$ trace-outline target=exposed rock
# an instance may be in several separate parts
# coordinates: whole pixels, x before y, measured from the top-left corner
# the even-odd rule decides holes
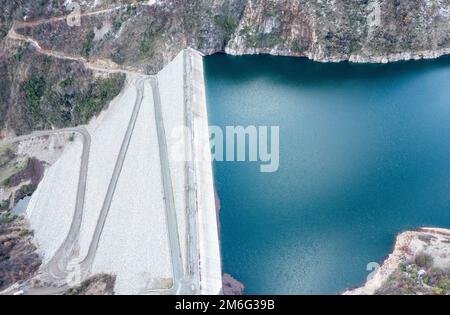
[[[450,53],[450,0],[420,1],[398,0],[337,1],[333,0],[312,1],[302,0],[170,0],[155,1],[152,6],[145,2],[112,0],[99,2],[92,0],[82,1],[81,6],[80,26],[72,26],[63,15],[71,11],[62,4],[48,0],[39,2],[26,0],[18,4],[3,0],[0,5],[3,10],[0,20],[3,33],[0,49],[0,75],[5,79],[0,86],[0,129],[2,134],[12,130],[19,134],[39,129],[83,124],[104,107],[111,98],[96,100],[93,73],[77,61],[58,60],[47,56],[42,56],[26,43],[9,39],[6,35],[16,20],[16,32],[36,41],[42,49],[102,62],[136,71],[154,73],[160,70],[177,55],[180,50],[188,46],[207,54],[222,52],[239,55],[264,53],[292,56],[303,56],[320,61],[387,62],[410,59],[433,58]],[[45,76],[46,83],[38,93],[34,106],[24,91],[25,83]]]
[[[38,269],[41,263],[41,259],[36,252],[36,249],[32,242],[32,232],[28,229],[29,225],[23,217],[16,217],[10,214],[6,213],[0,215],[0,291],[5,288],[18,282],[22,282],[31,278]]]
[[[343,1],[328,0],[324,1],[288,0],[275,1],[263,0],[202,0],[186,1],[176,0],[172,1],[159,1],[152,5],[133,5],[121,7],[106,13],[82,16],[80,27],[70,27],[64,19],[48,23],[24,25],[18,31],[35,39],[46,49],[82,54],[90,31],[96,33],[107,26],[117,25],[101,37],[96,36],[88,55],[91,58],[112,58],[130,67],[136,67],[149,72],[157,72],[183,48],[189,46],[208,54],[224,51],[231,54],[245,54],[268,53],[276,55],[305,56],[318,61],[333,61],[350,60],[356,62],[382,62],[438,56],[448,53],[450,48],[450,0],[420,1],[397,0]],[[73,41],[75,37],[83,40]]]
[[[18,186],[22,182],[26,181],[30,181],[31,185],[37,186],[41,180],[43,176],[45,168],[44,163],[33,157],[27,160],[27,166],[23,170],[18,173],[14,174],[9,181],[9,186]]]
[[[397,238],[393,253],[388,257],[374,275],[363,287],[348,291],[343,294],[362,295],[373,294],[450,294],[450,230],[433,228],[423,228],[413,232],[408,231],[400,234]]]
[[[226,295],[243,295],[244,293],[244,289],[245,289],[244,285],[230,275],[228,274],[224,274],[223,277],[223,294]]]
[[[43,177],[45,169],[45,163],[34,157],[30,157],[26,155],[18,154],[17,147],[16,145],[11,145],[0,148],[0,211],[8,210],[15,206],[21,199],[32,194],[36,189]]]
[[[71,288],[64,295],[114,295],[114,288],[116,277],[112,275],[106,274],[100,274],[91,277],[85,281],[77,287]]]

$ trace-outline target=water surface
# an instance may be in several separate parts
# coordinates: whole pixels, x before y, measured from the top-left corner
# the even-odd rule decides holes
[[[245,284],[247,294],[334,294],[363,283],[369,273],[366,269],[368,263],[382,261],[392,249],[395,237],[399,232],[423,226],[437,226],[450,228],[450,57],[429,61],[403,62],[388,65],[322,64],[303,59],[263,56],[233,57],[221,54],[205,58],[206,80],[210,125],[280,125],[280,167],[277,173],[259,173],[259,163],[215,162],[215,180],[221,200],[221,246],[224,272],[230,273]]]

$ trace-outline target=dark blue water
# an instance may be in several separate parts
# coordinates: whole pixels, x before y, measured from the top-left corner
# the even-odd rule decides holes
[[[260,173],[258,162],[215,162],[216,185],[221,199],[221,245],[224,270],[245,284],[247,294],[334,294],[363,283],[369,273],[366,269],[368,262],[381,262],[391,252],[397,233],[422,226],[437,226],[450,228],[450,58],[427,61],[405,62],[386,65],[322,64],[303,59],[262,56],[235,57],[217,55],[205,58],[205,65],[210,125],[280,125],[280,169],[274,173]]]

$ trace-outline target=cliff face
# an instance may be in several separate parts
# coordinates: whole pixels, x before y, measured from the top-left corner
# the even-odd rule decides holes
[[[343,1],[335,0],[313,1],[277,1],[249,0],[246,5],[243,16],[226,49],[230,53],[237,54],[256,53],[260,52],[287,55],[305,55],[315,60],[328,61],[350,60],[355,61],[373,61],[377,62],[418,57],[431,57],[450,52],[450,1],[411,1],[393,0],[377,1],[371,0],[365,1],[355,0]]]
[[[73,125],[84,122],[77,113],[71,114],[73,108],[77,108],[77,112],[87,112],[88,119],[105,105],[105,100],[96,98],[96,87],[87,88],[94,76],[90,70],[83,70],[83,59],[87,62],[102,60],[111,65],[145,73],[156,73],[175,57],[182,48],[192,47],[206,54],[221,52],[237,55],[263,53],[292,56],[304,56],[321,61],[333,61],[348,60],[359,62],[384,62],[407,59],[436,57],[450,52],[450,0],[205,0],[171,0],[145,1],[123,0],[94,0],[57,2],[50,0],[24,0],[19,3],[4,0],[0,0],[0,72],[3,79],[0,85],[0,130],[5,126],[20,133],[51,126]],[[25,121],[26,112],[31,110],[26,103],[24,85],[27,81],[52,76],[51,86],[44,87],[35,103],[45,107],[39,112],[50,113],[51,119],[38,119],[33,122]],[[80,11],[79,24],[73,25],[65,18],[71,11],[64,3],[78,3]],[[85,96],[75,104],[73,100],[73,91],[80,92]],[[54,110],[61,101],[67,104],[67,108]],[[34,44],[25,45],[24,38],[39,45],[40,52]],[[73,73],[77,74],[77,81],[69,80]],[[53,88],[56,82],[63,83],[57,89]],[[54,56],[64,56],[59,61]],[[67,87],[63,82],[75,85]],[[19,112],[11,110],[15,105]],[[50,53],[43,58],[42,52]],[[66,60],[70,56],[74,61]],[[9,134],[2,130],[0,134]]]
[[[169,1],[161,0],[152,5],[118,5],[128,1],[117,1],[109,7],[118,9],[92,15],[82,15],[80,26],[69,26],[64,19],[47,23],[25,24],[18,28],[18,32],[33,37],[45,48],[95,58],[111,59],[117,63],[155,73],[170,61],[182,48],[189,46],[208,54],[222,51],[232,54],[244,54],[267,53],[292,56],[304,56],[321,61],[338,61],[343,60],[380,62],[423,57],[434,57],[450,52],[450,0],[313,0],[194,0],[190,1],[176,0]],[[105,7],[104,2],[102,7],[96,7],[92,4],[83,8],[89,12]],[[88,39],[91,33],[95,33],[94,39]]]

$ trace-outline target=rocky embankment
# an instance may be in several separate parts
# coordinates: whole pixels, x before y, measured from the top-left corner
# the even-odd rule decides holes
[[[244,293],[245,288],[243,284],[237,280],[232,277],[232,276],[228,274],[224,274],[223,277],[223,294],[226,295],[243,295]]]
[[[114,275],[104,274],[99,274],[95,275],[84,281],[78,286],[71,288],[64,293],[66,295],[115,295],[114,288],[116,278]]]
[[[388,257],[370,280],[362,287],[345,292],[344,294],[355,295],[370,295],[374,294],[389,295],[420,294],[427,294],[450,295],[450,230],[433,228],[422,228],[416,231],[410,231],[402,233],[398,235],[393,252]]]
[[[0,214],[0,291],[18,282],[28,280],[38,269],[41,263],[41,259],[36,252],[36,248],[33,243],[33,233],[29,229],[29,225],[25,218],[12,215],[8,213]]]

